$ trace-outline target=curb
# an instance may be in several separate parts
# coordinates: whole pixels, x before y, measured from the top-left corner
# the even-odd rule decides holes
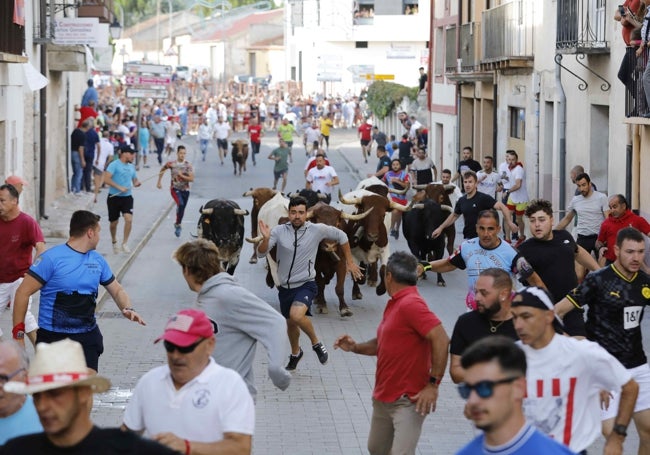
[[[341,149],[345,147],[350,147],[346,144],[341,144],[336,147],[335,150],[343,159],[346,163],[351,173],[355,175],[357,182],[359,182],[365,178],[359,173],[359,169],[354,165],[352,163],[349,159],[345,154],[341,152]]]

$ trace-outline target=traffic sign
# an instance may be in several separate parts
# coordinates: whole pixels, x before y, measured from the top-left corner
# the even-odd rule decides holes
[[[129,73],[151,74],[171,76],[172,72],[172,65],[141,64],[127,63],[126,68],[126,72]]]
[[[126,94],[127,98],[148,98],[163,99],[167,99],[169,95],[167,89],[157,89],[135,88],[126,88]]]
[[[171,78],[166,76],[125,76],[125,83],[127,86],[140,85],[167,85],[171,83]]]
[[[391,74],[366,74],[365,76],[366,80],[394,80],[395,76]]]

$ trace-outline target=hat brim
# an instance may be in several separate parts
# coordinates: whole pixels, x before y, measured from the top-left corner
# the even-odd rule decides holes
[[[155,340],[154,343],[158,343],[159,341],[164,340],[174,344],[174,345],[182,347],[186,347],[191,345],[199,341],[203,337],[193,334],[189,334],[175,330],[166,330],[165,333]]]
[[[36,384],[29,384],[17,381],[9,381],[4,386],[4,391],[8,393],[21,394],[32,394],[55,389],[67,387],[78,387],[87,386],[91,388],[94,393],[101,393],[105,392],[110,388],[111,384],[109,379],[99,376],[94,376],[83,380],[68,382],[52,382]]]

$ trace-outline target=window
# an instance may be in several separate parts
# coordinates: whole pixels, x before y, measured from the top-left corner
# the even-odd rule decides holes
[[[418,0],[403,0],[403,14],[406,15],[416,15],[419,13],[418,6]]]
[[[354,2],[353,21],[354,25],[370,25],[374,23],[375,5],[374,0],[359,0]]]
[[[355,42],[355,48],[368,48],[368,42],[366,41],[359,41]]]
[[[22,55],[23,53],[25,42],[24,26],[18,25],[14,21],[14,9],[15,1],[0,1],[0,52],[3,52],[16,55]],[[22,19],[24,25],[24,9],[23,16],[18,15],[15,19],[19,22]]]
[[[510,132],[509,136],[516,139],[525,140],[525,109],[516,107],[509,107],[510,125]]]

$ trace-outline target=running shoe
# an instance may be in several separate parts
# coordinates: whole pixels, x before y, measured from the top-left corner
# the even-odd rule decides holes
[[[182,231],[180,224],[175,224],[174,227],[175,227],[175,231],[174,232],[176,237],[180,237],[181,233],[181,229]]]
[[[286,370],[291,371],[295,370],[299,362],[303,356],[303,351],[300,347],[300,351],[298,355],[294,356],[295,355],[290,355],[289,362],[285,368]]]
[[[117,242],[114,242],[112,243],[113,249],[114,254],[119,254],[121,251],[120,247],[118,246]]]
[[[122,244],[121,250],[125,253],[131,253],[131,249],[129,248],[127,244]]]
[[[319,360],[322,365],[326,364],[328,360],[328,353],[322,342],[320,342],[312,346],[313,349],[317,355]]]

